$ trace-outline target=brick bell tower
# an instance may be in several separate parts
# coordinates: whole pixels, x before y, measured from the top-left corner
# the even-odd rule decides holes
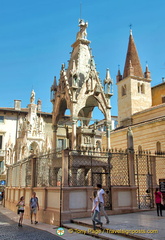
[[[100,79],[98,74],[92,53],[91,49],[89,46],[90,42],[87,38],[87,31],[88,23],[81,19],[79,22],[79,31],[76,36],[76,41],[72,45],[72,50],[67,70],[63,63],[60,72],[60,78],[57,86],[56,79],[51,88],[52,93],[53,113],[53,127],[54,135],[53,148],[56,149],[57,147],[57,135],[58,127],[60,119],[64,117],[65,110],[68,109],[70,110],[70,123],[71,128],[68,135],[66,131],[66,137],[69,138],[67,142],[69,142],[72,149],[76,149],[79,147],[95,147],[96,145],[95,133],[96,129],[91,129],[89,125],[92,114],[94,107],[98,107],[100,111],[104,114],[106,130],[107,132],[107,147],[110,148],[110,134],[111,116],[110,111],[111,107],[110,103],[111,91],[111,86],[112,82],[110,77],[109,70],[107,70],[105,79],[104,84],[104,90]],[[79,120],[80,125],[76,124]]]
[[[130,31],[128,47],[125,64],[123,76],[121,75],[120,70],[119,68],[118,73],[118,74],[116,78],[117,80],[118,92],[118,118],[119,126],[128,126],[132,124],[132,115],[137,112],[144,110],[151,107],[152,103],[151,92],[151,82],[150,73],[147,65],[146,68],[145,73],[143,74],[138,54],[132,33],[132,28]]]

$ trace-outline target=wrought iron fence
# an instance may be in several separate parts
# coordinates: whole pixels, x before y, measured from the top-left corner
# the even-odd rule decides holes
[[[25,187],[23,186],[27,187],[31,186],[32,182],[31,180],[32,178],[32,174],[31,159],[30,157],[28,158],[23,161],[22,160],[21,169],[21,187]]]
[[[141,209],[147,209],[153,207],[153,200],[154,202],[153,195],[153,168],[151,160],[151,155],[149,154],[139,153],[141,154],[135,154],[135,183],[137,187],[137,199],[138,207]]]
[[[68,186],[96,186],[97,183],[101,183],[101,184],[106,186],[111,185],[118,186],[129,185],[129,181],[128,160],[127,153],[119,152],[98,152],[90,150],[86,151],[87,150],[79,151],[69,151],[68,172],[69,173],[68,180]]]
[[[61,176],[62,170],[62,160],[61,151],[59,152],[52,152],[48,154],[39,156],[36,158],[35,171],[35,186],[38,187],[54,186],[58,186],[60,183]]]
[[[130,185],[129,174],[128,157],[128,153],[124,152],[120,152],[116,153],[112,153],[111,155],[111,158],[110,163],[112,167],[111,170],[111,177],[110,175],[111,181],[111,185],[114,186],[128,186]]]
[[[165,155],[161,154],[163,155],[156,155],[156,163],[155,161],[156,165],[156,182],[158,186],[159,184],[159,179],[165,179]]]

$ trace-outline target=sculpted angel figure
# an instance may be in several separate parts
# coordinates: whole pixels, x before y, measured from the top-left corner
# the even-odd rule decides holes
[[[30,103],[34,103],[35,99],[35,94],[34,90],[32,90],[30,99]]]
[[[87,33],[86,29],[88,26],[88,22],[83,22],[85,21],[81,19],[80,21],[79,19],[79,24],[80,30],[77,34],[77,39],[81,38],[86,39],[87,35]]]

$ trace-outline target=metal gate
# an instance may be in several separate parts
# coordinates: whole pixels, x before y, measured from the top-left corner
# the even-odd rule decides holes
[[[148,209],[153,207],[154,205],[153,185],[153,167],[151,159],[151,156],[147,154],[136,154],[135,157],[135,183],[137,187],[137,201],[139,209]]]
[[[101,184],[103,189],[104,189],[105,193],[105,204],[104,202],[105,209],[107,209],[111,210],[112,208],[112,200],[111,196],[110,179],[110,173],[102,172],[93,172],[92,175],[92,185],[95,186],[98,184]]]

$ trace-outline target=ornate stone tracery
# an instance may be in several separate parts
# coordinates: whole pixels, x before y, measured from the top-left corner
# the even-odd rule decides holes
[[[67,70],[64,65],[62,65],[58,87],[57,85],[55,89],[53,96],[55,96],[52,101],[53,105],[53,126],[58,126],[60,119],[65,118],[65,109],[70,109],[71,114],[70,119],[71,124],[70,126],[69,141],[72,145],[72,149],[76,149],[78,145],[79,146],[90,143],[86,140],[90,138],[91,146],[96,146],[96,142],[94,140],[94,135],[91,130],[89,124],[92,117],[92,113],[95,107],[98,107],[103,114],[106,122],[111,122],[111,118],[110,111],[111,108],[110,103],[110,98],[112,95],[110,91],[110,86],[112,82],[109,75],[105,78],[107,78],[106,84],[108,85],[108,91],[109,92],[105,93],[96,69],[94,59],[91,52],[91,48],[89,48],[90,41],[87,39],[87,35],[86,28],[88,27],[88,23],[83,20],[79,20],[79,25],[80,29],[76,38],[76,42],[72,44],[73,49],[71,55],[71,56]],[[57,133],[54,133],[54,144],[53,148],[56,149],[57,147]],[[84,127],[77,126],[77,120],[81,121],[83,126],[87,126],[86,133],[84,133]],[[108,146],[110,149],[110,136],[108,142]],[[108,127],[108,131],[110,131]]]

